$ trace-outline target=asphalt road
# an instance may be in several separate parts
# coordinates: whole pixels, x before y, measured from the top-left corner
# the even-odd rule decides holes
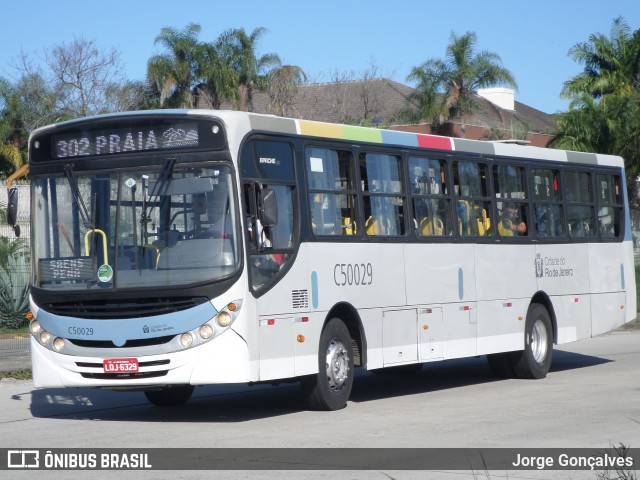
[[[150,406],[142,393],[75,389],[34,389],[31,381],[0,380],[0,448],[182,448],[211,447],[248,448],[331,448],[320,452],[325,456],[352,447],[407,448],[605,448],[622,444],[636,448],[640,446],[640,332],[618,332],[562,346],[555,350],[551,373],[543,380],[496,380],[490,373],[483,357],[425,365],[418,375],[374,375],[364,371],[357,376],[348,408],[335,412],[308,412],[300,399],[298,384],[246,386],[210,386],[197,388],[192,399],[184,407],[169,409]],[[435,478],[597,478],[593,472],[528,471],[506,472],[454,472],[445,469],[427,472],[405,471],[227,471],[214,473],[199,471],[91,472],[91,478],[147,479],[164,478],[360,478],[384,479]],[[42,478],[83,478],[82,472],[38,472]],[[36,472],[11,471],[11,478],[32,478]]]

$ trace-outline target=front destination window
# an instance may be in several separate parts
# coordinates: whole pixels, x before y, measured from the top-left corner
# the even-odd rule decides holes
[[[38,288],[60,291],[79,291],[91,289],[132,288],[191,284],[218,280],[229,276],[237,269],[240,256],[236,232],[236,207],[234,201],[231,168],[223,163],[208,163],[195,166],[183,166],[170,156],[161,167],[144,167],[111,173],[78,172],[68,165],[61,176],[34,178],[32,182],[33,214],[33,254],[35,263],[33,285]]]

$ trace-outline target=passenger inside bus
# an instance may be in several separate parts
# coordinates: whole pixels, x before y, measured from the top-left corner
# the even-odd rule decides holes
[[[499,232],[501,236],[521,236],[527,234],[527,226],[518,208],[516,208],[515,204],[509,203],[504,206],[499,226]]]

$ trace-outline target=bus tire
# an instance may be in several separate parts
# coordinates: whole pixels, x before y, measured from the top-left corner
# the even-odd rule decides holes
[[[507,352],[503,353],[487,354],[487,362],[490,370],[495,377],[504,379],[509,378],[514,378],[516,374],[515,373],[513,356],[513,352]]]
[[[345,408],[353,386],[354,370],[354,362],[352,342],[348,329],[340,319],[334,318],[328,321],[321,334],[319,346],[318,361],[318,374],[303,378],[301,384],[304,397],[309,408],[315,410],[337,410]]]
[[[148,390],[144,391],[145,395],[149,401],[151,403],[156,406],[169,407],[183,405],[191,398],[194,388],[192,385],[183,385],[179,386],[167,387],[160,390]]]
[[[541,304],[534,303],[530,305],[527,315],[525,327],[524,350],[518,353],[515,357],[514,369],[517,376],[521,378],[527,378],[538,379],[545,378],[551,365],[553,349],[553,333],[550,316],[546,308]]]

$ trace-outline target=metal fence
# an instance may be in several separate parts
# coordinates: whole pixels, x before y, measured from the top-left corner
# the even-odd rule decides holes
[[[28,308],[28,304],[25,295],[28,291],[30,276],[30,266],[28,262],[17,265],[13,262],[9,263],[10,276],[4,270],[0,272],[0,357],[30,355],[28,324],[25,314]]]
[[[10,360],[29,358],[30,354],[30,336],[28,332],[28,323],[24,315],[24,303],[20,302],[30,278],[30,266],[28,261],[19,261],[20,259],[10,258],[9,263],[10,276],[3,271],[0,272],[1,279],[0,286],[0,371],[13,370],[17,368],[4,368],[8,364],[15,365]],[[29,250],[29,217],[30,197],[29,186],[27,182],[18,181],[13,184],[18,187],[20,197],[17,221],[22,230],[21,241],[24,249]],[[4,237],[11,242],[16,240],[13,228],[6,225],[0,225],[0,237]],[[0,182],[0,202],[1,208],[6,208],[7,200],[6,180]],[[19,364],[27,362],[16,362]]]

